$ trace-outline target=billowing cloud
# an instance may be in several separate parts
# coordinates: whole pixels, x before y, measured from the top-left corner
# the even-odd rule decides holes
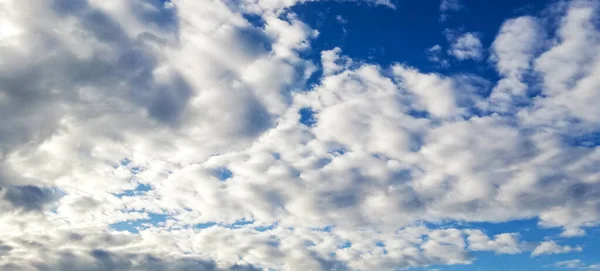
[[[561,246],[551,241],[527,240],[517,232],[487,234],[471,222],[499,222],[536,218],[540,228],[560,228],[564,237],[584,235],[589,227],[600,225],[600,148],[595,135],[599,129],[600,43],[597,19],[598,4],[592,1],[575,1],[550,10],[561,21],[555,25],[533,15],[506,20],[491,46],[491,61],[501,78],[498,82],[467,73],[440,74],[399,63],[384,66],[352,58],[337,47],[319,52],[320,64],[306,57],[319,33],[287,8],[304,1],[270,0],[225,1],[5,0],[0,6],[0,172],[0,266],[4,269],[175,270],[188,269],[211,270],[394,270],[423,266],[471,264],[481,250],[508,255],[534,250],[531,256],[579,251],[580,246]],[[484,50],[477,33],[465,33],[452,38],[449,53],[459,59],[483,60]],[[248,16],[259,16],[261,23],[252,23]],[[391,1],[366,1],[391,6]],[[450,222],[466,223],[462,228]],[[574,266],[594,267],[577,262]]]

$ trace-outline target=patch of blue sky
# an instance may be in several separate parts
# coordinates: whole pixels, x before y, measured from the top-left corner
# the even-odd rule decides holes
[[[132,160],[128,159],[130,158],[125,158],[121,160],[120,159],[119,164],[120,166],[129,168],[130,172],[134,174],[134,175],[139,173],[143,171],[145,169],[139,166],[135,166],[132,164]],[[117,168],[119,166],[114,166],[114,168]]]
[[[301,108],[298,112],[300,116],[299,122],[304,125],[311,127],[315,126],[317,124],[317,120],[315,116],[315,112],[310,108],[306,107],[305,108]]]
[[[264,28],[265,24],[265,23],[264,19],[260,16],[256,14],[243,14],[243,17],[253,26],[259,28]]]
[[[312,228],[310,229],[314,231],[327,232],[331,232],[335,227],[335,225],[329,225],[324,227],[318,228]]]
[[[327,152],[334,156],[341,156],[347,153],[348,150],[346,148],[342,147],[337,147],[339,148],[332,148]]]
[[[143,219],[124,221],[116,223],[110,225],[110,228],[119,231],[127,231],[136,234],[138,234],[140,230],[145,229],[151,227],[159,227],[170,217],[164,214],[148,213],[149,219]]]
[[[121,193],[117,194],[113,194],[116,196],[120,198],[129,196],[130,197],[144,194],[145,193],[152,190],[152,188],[150,185],[146,184],[138,184],[138,185],[135,189],[131,190],[126,190]]]
[[[144,168],[137,166],[133,166],[135,167],[131,167],[130,170],[133,174],[136,174],[144,170],[142,169]]]
[[[219,225],[215,222],[208,222],[206,223],[200,223],[195,225],[194,228],[199,229],[204,229],[213,227]]]
[[[346,241],[342,243],[339,247],[340,249],[344,249],[349,248],[352,246],[352,242],[348,241]]]
[[[220,167],[213,170],[213,176],[214,176],[220,180],[223,181],[225,181],[233,177],[233,172],[228,168],[224,167]]]
[[[232,229],[236,229],[248,227],[251,227],[258,231],[266,231],[271,230],[275,228],[277,224],[276,223],[271,225],[265,226],[252,227],[253,224],[254,226],[255,221],[253,220],[239,220],[235,222],[230,224],[226,224],[214,222],[210,222],[200,223],[195,225],[194,228],[199,229],[204,229],[214,227],[220,227]]]
[[[132,161],[128,158],[125,158],[120,161],[120,165],[123,166],[127,167]]]
[[[600,146],[600,130],[589,133],[570,135],[564,136],[563,140],[567,145],[576,147],[593,148]]]
[[[424,110],[420,110],[412,109],[413,110],[409,110],[406,114],[414,118],[421,119],[428,119],[432,116],[428,112]]]
[[[273,224],[265,226],[262,226],[254,227],[254,229],[260,232],[270,231],[276,228],[278,224],[276,223]]]

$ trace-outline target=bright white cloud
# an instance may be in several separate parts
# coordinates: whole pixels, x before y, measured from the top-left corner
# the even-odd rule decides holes
[[[479,230],[468,230],[467,232],[468,236],[467,240],[469,244],[469,249],[476,251],[492,251],[499,254],[516,254],[522,252],[522,244],[520,244],[518,239],[518,235],[513,233],[506,233],[497,235],[492,239],[485,234]]]
[[[132,1],[7,0],[0,7],[0,116],[0,231],[0,266],[4,268],[56,270],[90,269],[175,270],[252,270],[268,268],[286,270],[397,270],[402,268],[473,263],[473,250],[515,255],[528,250],[518,233],[504,233],[488,237],[482,230],[417,226],[441,221],[500,222],[537,217],[541,227],[561,227],[565,236],[583,235],[587,228],[600,224],[599,147],[566,144],[600,128],[598,109],[599,41],[594,15],[598,6],[590,1],[565,5],[556,37],[538,35],[544,20],[528,16],[506,21],[492,46],[492,59],[503,81],[520,86],[511,88],[473,75],[426,73],[403,63],[385,67],[350,59],[340,48],[320,52],[321,64],[302,58],[319,33],[286,9],[299,1],[248,0],[235,8],[221,1],[173,1],[167,4]],[[452,38],[449,53],[460,59],[483,59],[483,47],[476,34],[468,33]],[[548,240],[533,250],[532,255],[580,251],[580,247],[561,246]],[[529,88],[541,88],[544,95],[530,101],[529,107],[515,106],[513,97],[528,93]],[[261,16],[265,26],[254,26],[242,15],[245,11]],[[322,75],[306,90],[307,81],[320,67]],[[530,73],[542,79],[540,85],[525,78]],[[119,227],[139,230],[135,233],[119,231]],[[573,266],[595,267],[578,262]],[[492,96],[482,95],[493,87]],[[388,5],[389,1],[370,2]]]
[[[504,78],[499,81],[492,91],[491,98],[493,109],[499,111],[515,110],[510,107],[516,103],[523,103],[527,98],[527,94],[534,91],[530,89],[525,81],[524,77],[531,74],[531,65],[537,54],[544,44],[545,39],[544,34],[544,30],[536,18],[527,16],[509,20],[504,23],[500,31],[492,45],[492,54],[491,59],[496,65],[497,70]]]

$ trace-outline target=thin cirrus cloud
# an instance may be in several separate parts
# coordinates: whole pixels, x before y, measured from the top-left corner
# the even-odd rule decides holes
[[[550,7],[540,15],[525,15],[505,20],[491,44],[486,44],[473,32],[451,35],[448,53],[460,60],[484,60],[487,45],[498,80],[466,72],[442,74],[399,62],[386,66],[354,59],[338,46],[318,51],[319,60],[307,58],[320,32],[288,8],[304,1],[141,1],[5,0],[0,7],[0,225],[0,269],[85,270],[396,270],[416,267],[475,264],[481,251],[504,257],[527,253],[537,257],[586,252],[585,246],[529,239],[524,233],[509,230],[497,232],[478,228],[475,223],[501,223],[536,218],[536,230],[555,229],[559,238],[583,237],[600,224],[600,176],[596,168],[600,161],[597,134],[600,129],[600,32],[597,26],[598,2],[572,1]],[[576,261],[555,263],[554,267],[596,269],[594,264]],[[389,1],[366,1],[381,8],[402,8]],[[251,22],[250,16],[259,16],[261,25]],[[542,16],[554,16],[556,24]]]
[[[451,12],[456,12],[465,9],[465,7],[462,2],[461,0],[441,0],[439,8],[440,14],[439,20],[442,22],[447,21],[450,16]]]

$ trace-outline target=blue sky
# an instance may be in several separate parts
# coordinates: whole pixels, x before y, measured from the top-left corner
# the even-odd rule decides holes
[[[594,0],[508,1],[478,0],[130,0],[4,0],[0,9],[0,116],[0,177],[0,251],[0,269],[55,270],[413,270],[417,271],[490,270],[600,270],[600,3]]]
[[[319,59],[319,51],[339,47],[352,58],[383,65],[387,65],[398,62],[417,67],[425,72],[440,71],[448,74],[468,72],[492,78],[497,76],[492,65],[485,63],[452,61],[452,67],[440,70],[437,64],[429,62],[424,51],[438,44],[447,49],[448,43],[443,32],[448,29],[479,33],[483,44],[490,45],[505,20],[523,15],[534,15],[543,11],[552,1],[491,1],[477,0],[462,2],[460,10],[448,12],[448,20],[440,21],[440,1],[404,1],[396,3],[396,10],[383,6],[371,6],[346,2],[310,2],[296,6],[292,10],[309,25],[319,30],[319,37],[312,42],[311,57]],[[338,21],[337,16],[341,16],[342,22]]]

